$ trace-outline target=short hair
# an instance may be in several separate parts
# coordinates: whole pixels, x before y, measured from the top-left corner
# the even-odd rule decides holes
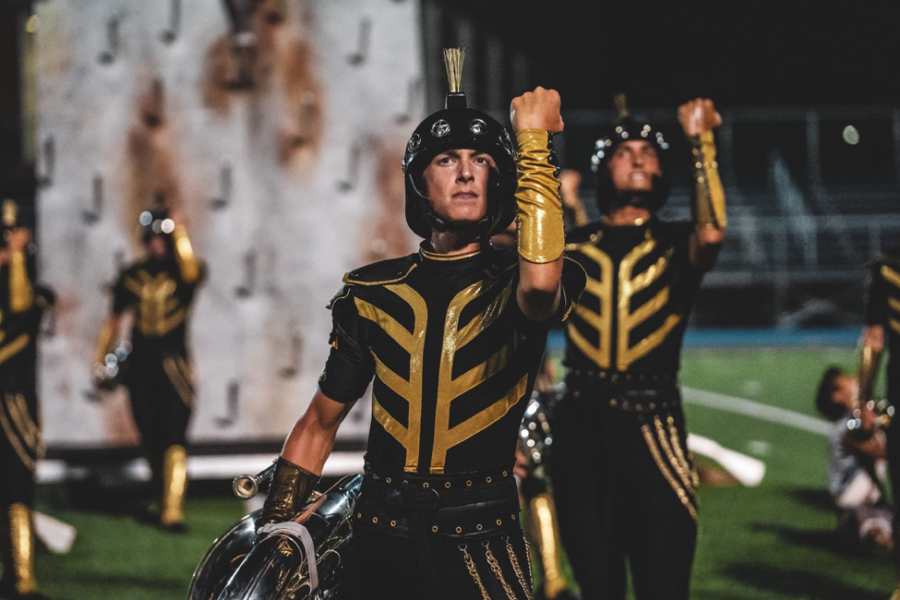
[[[845,412],[845,408],[835,403],[833,399],[834,393],[838,389],[836,383],[837,378],[843,375],[843,371],[840,367],[831,365],[824,373],[820,381],[816,395],[815,404],[818,411],[829,420],[834,421],[840,418]]]

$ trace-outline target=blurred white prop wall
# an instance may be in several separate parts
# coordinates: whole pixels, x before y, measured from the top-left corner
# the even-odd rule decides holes
[[[138,256],[137,215],[160,200],[184,213],[196,251],[208,264],[209,277],[197,297],[189,329],[198,391],[190,436],[194,442],[274,440],[284,436],[311,398],[328,349],[330,314],[324,306],[339,288],[343,273],[361,264],[414,251],[416,241],[403,222],[403,181],[399,166],[407,138],[424,111],[419,3],[413,0],[273,0],[232,2],[255,8],[231,20],[223,0],[90,0],[50,0],[35,4],[38,16],[37,49],[39,176],[38,216],[42,279],[56,289],[59,298],[56,322],[42,339],[39,369],[46,443],[56,448],[128,445],[137,440],[123,392],[92,393],[89,374],[97,331],[109,306],[108,289],[120,267]],[[361,402],[343,429],[342,436],[364,437],[368,423],[368,402]]]

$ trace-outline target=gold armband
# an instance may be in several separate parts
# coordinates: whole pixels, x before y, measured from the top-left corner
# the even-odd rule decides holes
[[[695,191],[692,208],[694,221],[697,226],[709,226],[719,229],[724,229],[727,224],[725,205],[725,196],[718,170],[713,132],[709,131],[689,138],[692,148],[693,169],[695,184]]]
[[[173,236],[176,258],[178,263],[182,278],[184,282],[190,284],[196,282],[199,277],[199,266],[193,251],[191,243],[184,226],[177,224],[172,234]]]
[[[877,377],[882,351],[864,345],[861,352],[857,375],[858,379],[858,393],[854,409],[859,409],[872,399],[873,395],[875,381]]]
[[[564,248],[564,228],[563,213],[556,167],[551,162],[550,133],[544,130],[526,129],[518,133],[519,159],[517,165],[518,181],[516,193],[517,204],[518,252],[525,260],[535,263],[549,263],[561,258]]]
[[[24,312],[30,309],[33,304],[33,291],[28,276],[26,262],[24,252],[19,251],[11,252],[10,263],[10,307],[13,312]]]
[[[108,354],[112,351],[112,344],[114,333],[113,329],[110,323],[106,322],[102,327],[98,336],[95,352],[95,362],[99,364],[105,364],[106,356]]]

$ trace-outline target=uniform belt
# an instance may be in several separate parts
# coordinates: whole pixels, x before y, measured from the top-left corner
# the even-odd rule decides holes
[[[356,515],[356,524],[368,528],[373,528],[388,534],[404,537],[420,536],[454,538],[480,537],[494,534],[501,530],[511,530],[517,528],[519,510],[517,490],[511,467],[465,474],[442,476],[418,476],[402,473],[390,475],[379,474],[376,480],[373,472],[367,467]]]
[[[671,411],[681,405],[680,394],[676,385],[677,378],[674,373],[625,373],[601,371],[571,371],[566,379],[567,397],[579,403],[594,404],[625,412],[649,414]]]

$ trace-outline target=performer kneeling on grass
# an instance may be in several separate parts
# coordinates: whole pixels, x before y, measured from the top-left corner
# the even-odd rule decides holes
[[[878,473],[886,458],[886,441],[885,432],[870,408],[863,407],[868,432],[866,436],[857,435],[846,427],[855,406],[854,399],[858,392],[857,379],[842,372],[840,368],[833,366],[825,370],[817,392],[816,406],[820,413],[834,423],[829,438],[829,457],[828,480],[829,491],[839,511],[838,531],[848,543],[861,549],[880,549],[889,552],[892,548],[892,511],[886,500]]]
[[[549,324],[564,317],[584,286],[583,271],[572,263],[563,264],[563,221],[555,167],[551,160],[551,132],[563,130],[558,93],[541,88],[512,100],[511,119],[517,136],[519,161],[506,129],[486,114],[466,106],[465,95],[458,91],[463,55],[458,51],[444,51],[451,88],[446,109],[426,117],[410,138],[403,164],[407,180],[406,221],[424,240],[419,253],[370,265],[346,274],[344,287],[331,302],[333,325],[331,351],[311,405],[286,440],[260,522],[286,521],[296,513],[316,483],[331,449],[338,426],[374,376],[373,411],[362,491],[354,517],[354,555],[348,576],[361,598],[530,598],[532,593],[528,557],[519,524],[519,509],[513,467],[518,430],[543,353]],[[488,238],[508,225],[516,213],[518,220],[518,254],[492,247]]]

